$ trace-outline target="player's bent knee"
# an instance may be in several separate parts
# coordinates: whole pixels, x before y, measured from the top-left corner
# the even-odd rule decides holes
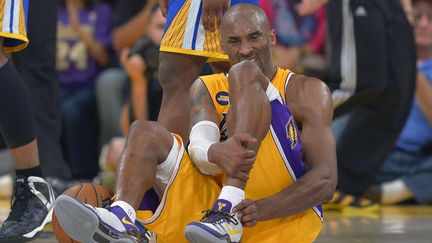
[[[238,85],[242,84],[255,82],[261,78],[263,74],[262,73],[258,66],[253,62],[248,60],[246,60],[232,66],[229,72],[229,75],[230,87],[232,82],[233,85]]]
[[[130,129],[130,136],[137,136],[145,138],[147,138],[151,141],[151,138],[163,137],[161,133],[166,132],[169,134],[166,130],[167,129],[164,130],[162,125],[161,125],[156,122],[152,121],[140,120],[136,120],[131,124]]]

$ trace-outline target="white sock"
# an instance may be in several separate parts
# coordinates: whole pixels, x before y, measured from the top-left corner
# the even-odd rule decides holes
[[[409,188],[406,185],[400,178],[396,180],[384,183],[381,186],[382,194],[381,198],[381,202],[385,204],[393,204],[398,203],[411,198],[413,197],[413,195]]]
[[[245,192],[243,190],[236,187],[230,186],[224,186],[221,191],[220,195],[219,195],[218,199],[223,199],[228,201],[231,202],[232,206],[230,211],[243,200],[244,200],[245,196]]]
[[[135,222],[136,218],[136,213],[133,207],[128,203],[124,201],[116,201],[110,205],[112,206],[110,207],[118,206],[123,209],[124,212],[128,215],[131,220],[131,222]]]

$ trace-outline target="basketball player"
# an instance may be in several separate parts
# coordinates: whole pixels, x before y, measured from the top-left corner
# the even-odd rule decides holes
[[[172,0],[168,6],[168,0],[159,0],[160,6],[163,14],[167,19],[165,30],[160,49],[159,78],[163,91],[163,98],[158,120],[172,132],[179,134],[183,139],[187,139],[189,131],[189,116],[187,100],[191,85],[201,72],[204,65],[208,60],[211,64],[214,69],[224,68],[220,62],[228,62],[228,57],[222,53],[220,42],[219,22],[224,12],[231,6],[241,2],[246,2],[256,4],[259,0]]]
[[[172,132],[179,134],[185,140],[189,132],[189,117],[187,101],[190,87],[193,81],[197,78],[206,62],[209,62],[215,72],[227,71],[227,66],[228,57],[222,51],[220,40],[220,33],[219,29],[221,17],[229,7],[241,2],[248,3],[257,4],[259,0],[172,0],[168,6],[168,0],[158,0],[163,14],[167,19],[165,30],[160,50],[159,80],[163,89],[163,98],[158,120]],[[301,0],[299,6],[299,10],[301,14],[308,14],[314,11],[327,2],[327,0]]]
[[[52,205],[55,198],[51,186],[43,179],[39,162],[38,147],[35,135],[33,120],[29,99],[22,81],[14,66],[8,59],[5,53],[18,51],[26,47],[28,43],[26,35],[26,17],[28,6],[28,0],[16,1],[1,0],[0,5],[0,17],[2,24],[0,30],[0,79],[0,132],[5,140],[14,162],[16,177],[10,214],[0,229],[0,242],[22,242],[27,241],[35,237],[51,219]]]
[[[201,77],[194,83],[189,101],[191,105],[193,125],[190,137],[189,156],[184,150],[182,139],[177,135],[171,134],[159,123],[143,121],[135,122],[132,126],[120,165],[116,191],[116,200],[108,209],[96,208],[83,204],[68,196],[59,196],[55,210],[60,223],[70,236],[84,242],[114,242],[120,238],[125,242],[133,242],[132,237],[141,238],[147,233],[143,226],[156,233],[158,240],[165,242],[187,242],[182,233],[188,223],[185,236],[193,242],[255,242],[312,242],[317,236],[322,226],[322,212],[319,204],[331,198],[336,185],[336,166],[335,143],[331,127],[333,106],[329,90],[320,80],[306,77],[276,67],[271,60],[270,46],[275,43],[275,33],[269,29],[268,21],[263,11],[252,4],[238,4],[226,12],[221,24],[223,45],[232,65],[228,76],[221,74]],[[154,186],[160,192],[160,204],[153,212],[145,211],[146,201],[142,201],[144,192]],[[200,223],[198,212],[212,207]],[[243,230],[241,223],[253,227]],[[220,176],[219,170],[226,172]]]

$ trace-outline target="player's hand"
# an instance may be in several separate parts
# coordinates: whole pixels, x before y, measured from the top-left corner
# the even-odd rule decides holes
[[[218,165],[228,176],[236,178],[243,181],[247,181],[249,172],[251,169],[256,158],[256,154],[254,150],[249,149],[251,145],[257,142],[257,140],[251,136],[247,134],[235,134],[224,142],[212,144],[208,151],[208,158],[210,162]]]
[[[125,70],[131,79],[132,82],[135,82],[139,80],[143,80],[142,77],[147,68],[147,66],[145,62],[142,57],[138,54],[135,54],[130,57],[129,56],[129,52],[130,52],[129,48],[125,48],[121,51],[120,56],[120,61]]]
[[[301,1],[298,6],[298,11],[300,15],[304,16],[315,12],[316,11],[328,2],[328,0],[301,0]]]
[[[223,15],[228,8],[229,6],[229,1],[227,0],[203,0],[202,3],[202,19],[203,27],[207,30],[213,32],[215,31],[215,24],[219,25]]]
[[[258,208],[254,200],[246,199],[233,208],[233,213],[237,213],[237,215],[241,222],[243,226],[247,227],[251,227],[256,225],[258,218]]]
[[[168,6],[169,0],[158,0],[159,4],[162,14],[166,19],[168,11]]]

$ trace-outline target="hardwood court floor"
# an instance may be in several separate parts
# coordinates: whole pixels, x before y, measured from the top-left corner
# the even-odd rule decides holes
[[[432,243],[432,206],[407,206],[393,207],[387,206],[382,208],[379,214],[348,215],[332,212],[325,212],[325,219],[324,227],[316,243],[412,243]],[[52,232],[51,225],[47,225],[44,232],[38,240],[31,241],[35,243],[53,243],[57,242]],[[0,222],[6,218],[9,208],[9,201],[4,198],[0,202]]]

